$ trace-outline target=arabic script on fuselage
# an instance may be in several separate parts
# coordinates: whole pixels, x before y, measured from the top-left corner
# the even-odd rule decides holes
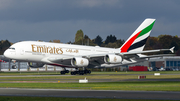
[[[66,52],[73,53],[78,53],[80,51],[76,49],[67,49]]]

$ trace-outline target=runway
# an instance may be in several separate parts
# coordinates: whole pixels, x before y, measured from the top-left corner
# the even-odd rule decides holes
[[[73,90],[55,89],[30,89],[12,88],[0,88],[0,96],[26,96],[43,97],[62,97],[79,98],[107,98],[124,99],[151,99],[168,100],[180,100],[180,92],[175,92],[157,91],[130,91],[112,90]]]
[[[112,90],[87,90],[61,89],[35,89],[13,88],[0,88],[0,96],[25,96],[44,97],[59,97],[78,98],[106,98],[125,99],[151,99],[170,100],[180,100],[180,92],[170,91],[132,91]],[[18,76],[12,75],[8,75],[10,76],[0,76],[0,83],[77,83],[79,82],[79,78],[82,78],[82,76],[76,75],[77,76],[72,75],[16,75]],[[117,79],[111,78],[106,79],[100,78],[96,79],[90,78],[92,79],[88,79],[88,82],[108,82],[135,81],[175,81],[180,82],[180,80],[179,78],[175,79],[177,78],[170,79],[172,78],[165,79],[161,78],[151,79],[121,79],[115,78]],[[123,75],[132,75],[136,76],[140,74],[100,74],[100,76]],[[99,76],[99,74],[95,74],[91,75],[87,75],[87,79],[90,76]],[[52,77],[50,78],[40,78],[28,78],[31,77]],[[161,74],[164,75],[180,75],[178,74]],[[145,75],[154,75],[152,74],[142,74]],[[15,78],[6,78],[7,77],[17,77]],[[60,77],[62,76],[62,78],[57,78],[55,77]],[[69,78],[63,78],[67,76]],[[22,78],[18,78],[19,77],[24,77]],[[6,79],[5,81],[4,79],[5,77]]]
[[[0,76],[0,82],[1,83],[57,83],[61,82],[62,83],[78,83],[80,78],[81,79],[85,79],[83,78],[79,75],[9,75],[7,76]],[[94,74],[92,75],[86,75],[86,76],[88,80],[88,82],[114,82],[131,81],[175,81],[179,82],[180,80],[179,78],[167,79],[162,79],[158,78],[154,79],[116,79],[118,78],[114,79],[105,79],[101,78],[95,79],[88,79],[89,76],[110,76],[114,75],[112,76],[125,75],[132,75],[136,76],[141,74]],[[28,78],[29,77],[68,77],[68,76],[72,77],[77,76],[79,77],[79,79],[75,78],[50,78],[46,78],[42,80],[41,78],[34,78],[36,79]],[[1,80],[5,80],[3,78],[5,77],[25,77],[23,78],[15,78],[17,79],[11,78],[9,79],[7,78],[6,81],[1,81]],[[163,75],[180,75],[180,74],[160,74]],[[145,75],[154,75],[152,74],[142,74]]]

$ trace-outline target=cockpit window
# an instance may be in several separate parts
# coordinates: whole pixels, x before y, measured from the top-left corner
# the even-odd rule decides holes
[[[8,48],[14,50],[16,49],[12,47],[11,47]]]

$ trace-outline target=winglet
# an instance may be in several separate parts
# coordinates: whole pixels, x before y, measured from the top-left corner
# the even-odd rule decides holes
[[[174,50],[175,46],[171,48],[170,49],[170,50],[173,54],[174,52]]]

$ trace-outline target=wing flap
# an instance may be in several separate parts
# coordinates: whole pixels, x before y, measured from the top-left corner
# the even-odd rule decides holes
[[[66,60],[73,59],[73,57],[50,57],[52,58],[48,58],[48,60],[53,62]]]

